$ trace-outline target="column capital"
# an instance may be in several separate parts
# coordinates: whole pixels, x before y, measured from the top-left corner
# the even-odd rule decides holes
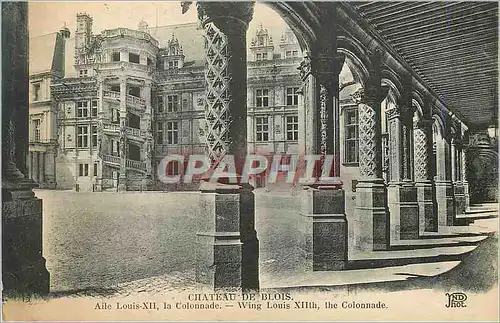
[[[246,29],[253,16],[254,8],[254,2],[212,2],[198,1],[196,2],[198,14],[198,18],[203,26],[211,22],[216,24],[218,28],[224,29],[224,26],[232,26],[231,22],[238,22],[245,26]]]
[[[421,119],[417,121],[416,121],[413,123],[414,129],[420,129],[424,130],[429,129],[431,128],[434,122],[434,120],[432,119]]]
[[[388,110],[386,110],[386,115],[389,121],[390,120],[395,118],[399,118],[401,116],[401,112],[400,109],[396,108],[392,108]]]
[[[310,74],[312,74],[318,77],[318,81],[323,85],[327,87],[333,83],[338,84],[338,77],[342,69],[345,60],[345,56],[339,53],[334,56],[328,55],[318,55],[317,57],[310,55],[312,54],[307,53],[303,60],[298,68],[302,81],[305,81]]]
[[[360,87],[358,90],[351,94],[351,96],[355,103],[358,104],[363,103],[369,105],[378,104],[382,102],[388,94],[389,88],[388,86],[367,86],[366,88]]]
[[[303,82],[307,80],[307,78],[312,72],[311,58],[306,53],[306,55],[302,61],[301,60],[300,64],[298,68],[300,77]]]
[[[315,70],[317,71],[318,81],[322,84],[328,87],[331,85],[336,84],[338,88],[338,81],[339,75],[341,71],[345,60],[345,56],[338,53],[334,56],[326,55],[320,55],[317,61],[317,67]]]

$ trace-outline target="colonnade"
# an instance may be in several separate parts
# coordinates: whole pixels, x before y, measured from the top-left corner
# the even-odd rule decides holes
[[[382,43],[353,18],[353,13],[341,3],[276,2],[267,4],[280,13],[291,26],[307,56],[299,71],[303,79],[304,109],[310,112],[305,131],[313,134],[305,145],[308,154],[331,154],[335,156],[333,176],[310,184],[304,192],[302,214],[304,220],[303,235],[305,259],[311,270],[337,270],[347,268],[349,248],[368,250],[387,250],[395,240],[416,238],[425,231],[438,231],[442,227],[455,224],[456,211],[467,208],[467,185],[463,172],[463,140],[466,127],[439,101],[414,72],[410,70]],[[27,38],[27,3],[2,3],[3,22],[13,37],[2,39],[9,51],[4,55],[12,70],[2,74],[13,77],[2,82],[10,84],[3,96],[2,114],[3,148],[3,231],[9,233],[10,245],[22,245],[27,250],[4,250],[4,278],[4,288],[18,290],[25,288],[40,292],[48,292],[48,274],[41,251],[41,201],[35,198],[32,189],[36,184],[26,178],[27,124],[28,76],[26,72]],[[207,156],[215,163],[220,163],[227,154],[235,156],[238,170],[247,154],[246,65],[246,32],[253,13],[253,2],[196,2],[198,15],[205,32],[206,80],[205,107]],[[200,211],[197,239],[197,280],[216,288],[225,287],[259,289],[258,268],[259,243],[254,226],[255,201],[251,185],[236,184],[230,180],[223,182],[201,184]],[[352,95],[359,108],[359,166],[361,175],[356,188],[356,205],[352,219],[347,219],[345,212],[345,196],[340,175],[339,100],[339,73],[344,61],[348,64],[361,88]],[[390,177],[387,184],[382,175],[381,103],[393,90],[396,107],[388,113],[390,128]],[[352,236],[348,236],[348,224],[353,227]],[[23,93],[22,98],[12,97],[15,93]],[[5,280],[10,273],[17,278]],[[19,278],[25,286],[21,288]]]
[[[417,239],[426,231],[438,232],[439,228],[456,224],[455,217],[457,210],[461,212],[467,207],[466,203],[457,202],[456,195],[464,195],[465,179],[459,175],[464,167],[458,138],[452,139],[451,124],[459,125],[461,135],[465,126],[447,110],[443,109],[437,100],[421,89],[422,85],[413,72],[390,67],[384,46],[368,47],[360,59],[346,44],[344,31],[336,22],[345,19],[337,4],[316,4],[323,12],[315,16],[321,32],[315,33],[312,40],[305,35],[297,35],[306,55],[299,69],[302,78],[303,116],[311,120],[300,122],[310,134],[308,142],[300,144],[310,154],[333,155],[335,166],[331,177],[319,179],[305,188],[301,213],[305,221],[302,230],[306,262],[312,270],[337,270],[346,268],[349,248],[365,250],[388,250],[395,241],[406,239]],[[234,3],[197,3],[198,14],[205,32],[206,44],[206,78],[205,113],[208,128],[206,149],[208,157],[217,164],[228,154],[235,155],[237,168],[241,166],[246,153],[246,32],[253,13],[253,2]],[[258,288],[258,241],[254,226],[255,209],[252,187],[230,181],[201,184],[201,206],[204,216],[197,235],[198,247],[198,262],[197,279],[214,287],[235,286],[245,289]],[[339,104],[339,73],[345,61],[353,69],[362,68],[352,71],[361,87],[351,96],[358,106],[359,120],[359,168],[361,176],[356,187],[356,205],[352,219],[347,219],[345,212],[345,198],[340,171]],[[386,183],[382,175],[381,103],[391,95],[395,104],[388,112],[390,177]],[[348,236],[348,221],[353,228],[353,236]],[[437,133],[432,133],[433,125],[437,125]],[[436,149],[435,158],[432,150],[435,143]]]

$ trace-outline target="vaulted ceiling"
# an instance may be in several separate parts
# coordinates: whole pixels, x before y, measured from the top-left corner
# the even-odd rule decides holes
[[[498,100],[498,2],[404,2],[359,2],[351,3],[355,8],[373,27],[407,62],[438,95],[443,103],[465,119],[465,123],[473,127],[482,128],[497,120]]]

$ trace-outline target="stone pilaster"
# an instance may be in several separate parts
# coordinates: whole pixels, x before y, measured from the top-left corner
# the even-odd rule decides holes
[[[121,78],[120,81],[120,137],[119,141],[120,157],[120,169],[118,181],[118,191],[127,191],[127,185],[126,162],[127,156],[127,140],[125,126],[126,128],[127,110],[126,102],[127,92],[127,83],[125,78]]]
[[[462,181],[464,189],[465,205],[465,210],[468,210],[470,205],[469,182],[468,184],[466,168],[467,167],[466,162],[466,151],[464,146],[463,145],[462,151],[461,158],[460,158],[462,166],[461,170],[462,172]]]
[[[417,191],[414,184],[411,179],[410,168],[410,148],[409,132],[407,121],[412,111],[405,111],[401,106],[387,111],[388,120],[389,148],[390,178],[388,188],[388,207],[390,215],[390,237],[391,241],[396,241],[402,239],[414,239],[419,237],[419,223],[417,197]]]
[[[311,152],[320,155],[333,155],[333,172],[327,174],[327,178],[318,178],[314,184],[306,186],[303,192],[301,213],[304,221],[302,228],[302,247],[305,252],[305,266],[316,271],[346,269],[348,257],[348,230],[345,212],[345,195],[340,178],[340,142],[338,130],[339,126],[339,75],[345,58],[340,55],[334,55],[330,57],[323,55],[319,59],[310,57],[301,64],[301,75],[304,83],[303,87],[309,87],[309,91],[315,92],[318,97],[315,101],[319,103],[316,109],[316,119],[320,125],[319,130],[316,137],[318,140],[315,146],[317,150]],[[316,84],[320,85],[313,90],[310,86]],[[316,81],[310,82],[310,77]]]
[[[434,205],[433,200],[434,192],[431,171],[430,159],[432,147],[432,128],[433,120],[429,119],[422,119],[414,124],[414,167],[415,185],[417,189],[417,200],[419,208],[419,232],[422,233],[426,231],[434,232],[438,232],[438,225],[436,215],[434,211]]]
[[[365,88],[361,88],[351,95],[358,105],[359,125],[359,162],[360,178],[356,187],[356,203],[353,230],[356,249],[383,250],[388,249],[389,243],[387,197],[387,191],[382,177],[381,116],[380,103],[386,96],[389,88],[381,86],[380,67],[380,55],[376,53],[372,57],[373,62],[371,79],[365,84]]]
[[[455,214],[454,201],[454,190],[451,175],[451,158],[449,141],[451,136],[449,126],[445,123],[446,125],[441,138],[436,141],[436,178],[435,182],[436,196],[437,210],[438,226],[452,226],[454,223]]]
[[[205,32],[205,46],[206,68],[205,73],[206,89],[205,97],[206,153],[214,166],[227,155],[234,155],[238,174],[240,174],[247,152],[247,100],[246,32],[253,13],[254,4],[249,2],[232,2],[224,3],[197,2],[198,15]],[[218,183],[201,183],[200,210],[197,238],[197,281],[208,284],[214,288],[234,287],[246,290],[259,288],[258,269],[259,246],[254,224],[255,213],[253,187],[245,183],[234,184]]]
[[[45,294],[49,293],[49,276],[42,253],[42,203],[41,199],[36,198],[32,189],[38,185],[27,177],[26,158],[28,154],[28,83],[28,4],[24,2],[3,2],[2,7],[2,77],[2,193],[2,280],[3,294],[8,295],[28,296],[34,293]]]
[[[144,146],[144,158],[143,158],[146,168],[146,175],[144,179],[142,184],[143,190],[148,190],[154,187],[152,170],[154,161],[153,154],[154,153],[153,146],[154,145],[152,127],[153,109],[151,100],[151,96],[152,86],[150,81],[146,81],[145,85],[143,88],[143,93],[142,97],[144,98],[146,105],[146,109],[144,115],[144,127],[141,126],[146,133],[146,136]]]
[[[412,170],[412,158],[411,139],[413,127],[412,82],[411,76],[406,76],[404,80],[403,92],[393,109],[387,111],[388,121],[390,176],[388,191],[388,206],[390,214],[390,235],[391,241],[396,241],[402,239],[415,239],[419,237],[419,212],[417,200],[417,190],[413,181]]]
[[[464,187],[462,180],[461,159],[462,149],[462,145],[461,141],[454,138],[451,142],[452,160],[452,166],[453,174],[452,174],[454,190],[455,202],[455,210],[456,214],[461,214],[465,212],[465,203],[466,205]]]

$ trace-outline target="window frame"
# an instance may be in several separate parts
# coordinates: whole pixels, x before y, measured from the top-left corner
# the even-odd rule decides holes
[[[255,106],[257,107],[261,107],[266,108],[264,107],[269,107],[269,89],[267,88],[258,88],[260,89],[255,89]],[[259,93],[260,90],[260,95]]]
[[[179,142],[178,138],[179,139],[178,135],[179,131],[179,122],[177,121],[167,121],[167,130],[166,128],[167,136],[167,144],[173,145],[177,145]]]
[[[41,99],[41,82],[35,82],[33,83],[32,84],[32,97],[33,101],[40,101]]]
[[[88,177],[89,171],[89,165],[86,163],[80,163],[79,166],[79,177]]]
[[[98,100],[91,100],[91,108],[90,106],[91,112],[91,117],[97,117],[98,115]]]
[[[41,119],[37,118],[32,120],[33,124],[33,141],[36,142],[40,142],[41,140]]]
[[[167,112],[178,112],[179,110],[179,95],[177,94],[170,94],[172,95],[167,95]],[[175,100],[172,99],[175,97]]]
[[[76,108],[77,106],[76,113],[76,117],[78,118],[82,118],[84,119],[89,117],[89,100],[80,100],[76,102]]]
[[[159,144],[163,145],[164,143],[164,123],[162,122],[157,122],[156,125],[156,143]]]
[[[91,125],[91,134],[90,132],[91,140],[91,146],[94,148],[98,147],[98,129],[97,125]]]
[[[298,93],[299,87],[293,87],[287,87],[285,91],[286,98],[286,102],[285,102],[287,106],[298,106],[298,101],[299,97]],[[289,90],[292,90],[290,94],[289,91]],[[289,100],[290,98],[290,102]]]
[[[138,54],[134,54],[136,53],[129,52],[128,55],[128,62],[136,64],[140,64],[140,55]],[[131,58],[133,57],[138,59],[136,61],[135,58],[132,62]]]
[[[77,128],[77,148],[89,148],[89,126],[87,125],[78,125]],[[87,129],[84,131],[80,131],[84,129]]]
[[[164,99],[163,95],[158,95],[157,98],[157,113],[163,113],[165,108],[164,103]]]
[[[113,52],[111,56],[111,61],[114,62],[120,62],[121,60],[121,53],[119,52]]]
[[[298,127],[299,123],[298,119],[298,115],[288,115],[285,120],[286,130],[286,140],[289,141],[298,141],[299,134],[298,133]],[[288,129],[290,125],[292,129]],[[289,138],[290,133],[291,134],[291,138]]]
[[[343,111],[344,131],[344,143],[343,164],[355,166],[359,164],[359,112],[357,106],[352,107],[345,107]],[[349,131],[354,128],[355,134],[354,139],[349,135]],[[350,148],[354,144],[354,156],[350,156]],[[354,123],[351,122],[350,117],[353,112],[355,121]]]
[[[255,117],[255,141],[258,142],[268,142],[269,140],[269,117],[267,116],[259,116]]]

